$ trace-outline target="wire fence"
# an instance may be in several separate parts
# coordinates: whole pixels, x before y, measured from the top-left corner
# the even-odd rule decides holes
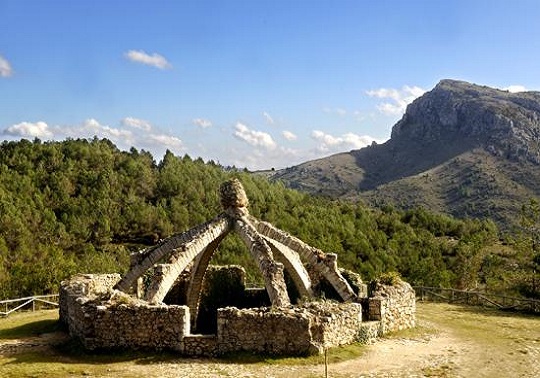
[[[32,296],[23,298],[4,300],[0,301],[0,316],[7,317],[12,313],[18,311],[33,311],[45,309],[56,308],[58,307],[58,294],[51,294],[49,295],[44,295]]]
[[[540,300],[520,298],[513,297],[490,293],[446,288],[415,286],[416,295],[419,300],[424,301],[447,302],[447,303],[462,304],[496,308],[502,310],[525,312],[537,314],[540,314]]]

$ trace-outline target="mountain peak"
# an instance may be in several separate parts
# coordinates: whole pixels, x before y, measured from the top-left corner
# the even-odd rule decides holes
[[[282,180],[290,186],[319,194],[352,199],[363,198],[372,203],[393,203],[403,207],[422,206],[460,216],[492,216],[504,224],[516,218],[520,205],[529,198],[540,194],[540,92],[522,92],[516,93],[457,80],[444,79],[440,81],[433,89],[411,103],[403,117],[393,128],[391,138],[385,143],[309,162],[276,173],[274,178]]]
[[[392,143],[406,144],[417,143],[427,144],[434,143],[450,143],[465,146],[483,147],[495,153],[517,158],[524,158],[536,163],[540,163],[540,92],[530,92],[511,93],[507,91],[473,84],[462,81],[445,79],[440,81],[434,89],[426,93],[409,105],[403,118],[393,127],[391,139]]]

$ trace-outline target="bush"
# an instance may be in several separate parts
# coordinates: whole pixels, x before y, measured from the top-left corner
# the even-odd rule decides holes
[[[395,286],[396,285],[402,281],[401,277],[399,273],[394,271],[383,273],[375,280],[379,283],[385,285]]]

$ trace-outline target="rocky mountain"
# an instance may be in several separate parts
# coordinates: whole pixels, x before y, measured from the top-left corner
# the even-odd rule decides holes
[[[515,93],[454,80],[441,80],[436,87],[411,103],[401,120],[394,125],[390,139],[382,144],[335,155],[278,171],[273,176],[273,180],[281,180],[291,187],[327,196],[356,200],[360,198],[375,205],[392,204],[402,207],[421,206],[456,216],[490,217],[506,228],[515,223],[521,207],[530,197],[540,196],[540,92],[525,92]]]

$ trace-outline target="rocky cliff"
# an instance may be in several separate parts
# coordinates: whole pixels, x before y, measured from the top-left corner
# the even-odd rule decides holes
[[[442,80],[436,87],[411,103],[402,119],[393,127],[391,137],[386,143],[328,157],[276,172],[274,177],[292,187],[328,196],[355,199],[362,198],[374,204],[390,203],[403,207],[421,206],[458,216],[492,217],[504,227],[514,222],[521,206],[531,197],[540,195],[540,92],[525,92],[515,93],[454,80]]]
[[[392,129],[391,142],[412,143],[418,142],[439,144],[443,141],[481,147],[493,153],[507,158],[528,160],[536,164],[540,162],[539,154],[540,120],[540,92],[528,92],[514,93],[454,80],[443,80],[432,90],[412,103],[403,117]]]

